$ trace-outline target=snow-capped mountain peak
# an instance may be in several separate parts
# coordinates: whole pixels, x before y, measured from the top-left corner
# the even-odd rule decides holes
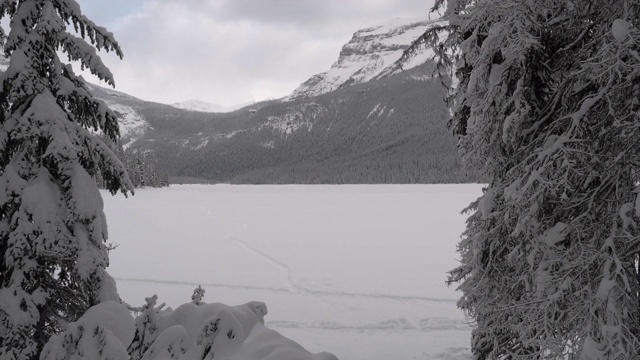
[[[255,102],[248,102],[228,107],[199,100],[192,99],[186,101],[170,104],[173,107],[190,111],[208,112],[215,113],[222,113],[231,112],[247,106],[251,105]]]
[[[222,112],[223,107],[220,105],[207,102],[199,100],[192,99],[181,102],[174,103],[170,104],[172,106],[176,108],[192,111],[211,112]]]
[[[390,75],[401,70],[395,65],[406,48],[429,28],[443,23],[443,20],[433,20],[398,18],[386,23],[357,31],[349,42],[343,46],[338,59],[327,72],[316,74],[302,84],[284,100],[292,100],[314,96],[329,92],[346,85],[363,83],[384,75]],[[422,49],[403,67],[407,69],[423,64],[429,60],[433,54],[432,50]]]

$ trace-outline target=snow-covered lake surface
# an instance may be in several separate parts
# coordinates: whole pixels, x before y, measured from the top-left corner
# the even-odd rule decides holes
[[[265,318],[267,326],[298,342],[312,352],[328,351],[343,360],[424,359],[468,360],[470,328],[464,316],[455,306],[460,294],[445,285],[446,272],[457,265],[455,249],[466,218],[459,212],[481,194],[481,185],[285,185],[277,186],[189,185],[158,189],[141,189],[128,199],[103,192],[111,242],[120,244],[111,254],[110,273],[116,278],[121,296],[132,305],[143,305],[145,297],[155,294],[171,308],[191,300],[193,289],[201,284],[206,290],[204,301],[235,305],[254,300],[266,302],[270,312]]]

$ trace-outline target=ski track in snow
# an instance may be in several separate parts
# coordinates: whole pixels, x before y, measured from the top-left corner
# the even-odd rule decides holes
[[[287,264],[283,263],[267,254],[253,247],[244,241],[234,236],[226,236],[227,239],[237,244],[247,251],[272,264],[280,269],[281,279],[287,286],[290,292],[302,294],[313,294],[313,292],[295,282],[292,276],[292,270]]]
[[[404,318],[396,318],[374,323],[354,324],[346,324],[334,322],[309,322],[305,323],[292,321],[267,321],[268,326],[284,329],[298,328],[343,331],[355,331],[359,332],[368,331],[386,331],[390,330],[397,331],[414,331],[425,332],[449,330],[458,331],[469,331],[469,324],[463,321],[446,318],[427,318],[421,319],[415,324],[409,320]]]
[[[301,322],[276,320],[267,322],[269,326],[282,329],[315,329],[322,330],[368,332],[387,331],[408,331],[427,332],[448,330],[459,331],[468,331],[470,325],[465,321],[443,317],[432,317],[421,319],[414,323],[404,318],[396,318],[374,323],[348,324],[333,322]],[[181,281],[129,278],[118,278],[117,281],[168,285],[175,285],[215,287],[248,290],[267,291],[283,293],[290,293],[292,289],[252,286],[234,285],[215,283],[201,283]],[[415,297],[375,294],[365,294],[323,291],[317,291],[306,289],[304,295],[334,297],[365,298],[369,299],[420,302],[442,302],[443,299],[436,299],[421,297]]]
[[[264,287],[257,286],[239,285],[233,285],[218,283],[213,283],[191,282],[187,281],[167,280],[163,280],[143,278],[117,277],[114,277],[115,280],[120,281],[127,282],[146,283],[151,284],[174,285],[198,286],[209,287],[229,288],[233,289],[254,290],[266,291],[275,292],[289,292],[289,289],[282,288]]]
[[[212,287],[251,290],[267,291],[280,293],[287,292],[318,297],[363,299],[392,300],[405,303],[410,302],[447,303],[455,304],[459,299],[440,298],[434,297],[413,296],[373,293],[359,293],[340,291],[316,290],[305,287],[294,280],[290,266],[259,250],[237,237],[229,234],[226,239],[235,243],[242,248],[280,269],[281,281],[285,284],[286,288],[269,287],[245,285],[238,285],[218,283],[205,283],[189,281],[169,280],[165,280],[144,278],[122,277],[117,277],[114,279],[118,281],[172,285],[202,286]],[[246,228],[246,224],[242,224],[242,228]],[[327,300],[322,299],[324,303]]]
[[[314,290],[302,285],[294,279],[293,271],[289,265],[258,249],[236,236],[228,235],[224,238],[279,269],[281,282],[286,286],[281,288],[244,285],[234,285],[219,283],[201,283],[185,281],[136,278],[116,278],[117,281],[185,286],[200,286],[283,293],[289,293],[317,298],[324,307],[333,307],[334,301],[339,302],[343,298],[359,299],[389,300],[404,303],[423,304],[436,303],[454,304],[458,301],[454,299],[372,293],[358,293],[338,291]],[[444,317],[433,317],[410,320],[400,317],[377,322],[352,324],[327,321],[301,322],[276,320],[267,321],[267,325],[275,329],[304,329],[325,331],[354,332],[364,334],[372,334],[390,332],[398,333],[411,332],[425,333],[447,331],[469,331],[470,324],[463,320]],[[434,355],[433,359],[452,360],[467,360],[469,349],[463,348],[453,348],[441,353]],[[242,228],[246,228],[247,224],[242,224]]]
[[[408,296],[387,294],[371,293],[355,293],[339,291],[311,290],[294,284],[295,289],[303,289],[299,291],[303,294],[321,296],[336,297],[359,298],[386,300],[394,300],[400,302],[413,302],[446,303],[454,304],[459,300],[453,299],[413,296]],[[209,283],[169,280],[165,280],[142,278],[120,277],[114,277],[116,281],[145,283],[156,284],[175,285],[202,286],[228,288],[251,290],[257,290],[275,292],[292,292],[291,289],[283,288],[265,287],[244,285],[234,285],[218,283]]]
[[[314,290],[306,287],[300,284],[294,280],[290,266],[257,249],[246,242],[234,236],[227,236],[228,239],[236,243],[248,251],[262,258],[268,262],[273,264],[281,269],[282,279],[287,285],[291,292],[308,295],[345,297],[356,298],[386,299],[406,302],[407,301],[423,301],[445,303],[456,303],[459,299],[452,299],[428,297],[394,295],[388,294],[366,293],[356,293],[337,291]]]

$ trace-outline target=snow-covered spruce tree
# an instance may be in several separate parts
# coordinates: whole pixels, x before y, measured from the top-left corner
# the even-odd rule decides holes
[[[152,297],[145,298],[146,304],[141,309],[141,314],[136,319],[136,329],[134,338],[128,349],[128,354],[132,360],[137,360],[142,359],[145,353],[151,346],[159,335],[158,314],[166,304],[162,303],[159,307],[156,307],[158,296],[154,294]]]
[[[458,304],[478,323],[473,333],[472,348],[475,359],[567,359],[637,359],[640,352],[640,186],[640,3],[636,0],[437,0],[433,10],[443,10],[450,22],[446,26],[429,30],[413,46],[432,45],[442,70],[452,69],[458,79],[450,101],[453,112],[451,127],[459,137],[459,146],[467,165],[480,168],[489,181],[483,195],[470,206],[471,215],[459,246],[462,264],[451,272],[449,281],[458,283],[463,295]],[[449,34],[441,41],[437,35]]]
[[[99,138],[110,147],[123,164],[134,188],[145,187],[162,187],[169,186],[169,181],[167,172],[160,167],[160,164],[154,153],[150,152],[143,153],[135,149],[129,148],[125,149],[120,141],[115,142],[103,135]],[[96,180],[99,188],[104,188],[104,184],[100,175],[96,173]]]
[[[0,359],[28,360],[37,359],[45,343],[66,324],[75,321],[90,307],[105,300],[118,300],[112,280],[104,269],[109,265],[106,245],[107,231],[102,200],[93,178],[95,174],[100,173],[108,190],[114,193],[120,190],[126,193],[131,187],[124,168],[110,149],[92,133],[101,132],[114,139],[119,135],[116,117],[102,102],[93,99],[80,77],[75,76],[70,65],[61,63],[57,52],[65,53],[70,61],[76,61],[106,82],[113,85],[112,75],[96,54],[95,49],[115,52],[121,56],[121,50],[111,34],[82,15],[79,5],[73,0],[0,0],[0,16],[9,18],[10,31],[8,35],[2,34],[5,54],[10,60],[9,68],[0,78]],[[67,25],[72,25],[81,38],[67,32]]]
[[[191,296],[192,302],[193,304],[198,305],[202,305],[206,303],[203,301],[204,295],[206,291],[199,284],[198,288],[194,289],[193,295]]]

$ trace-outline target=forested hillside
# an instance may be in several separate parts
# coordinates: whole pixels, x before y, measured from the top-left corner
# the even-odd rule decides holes
[[[429,183],[474,181],[474,177],[461,169],[453,137],[446,128],[447,111],[442,101],[444,95],[437,81],[425,76],[429,69],[418,68],[382,79],[343,88],[327,94],[290,102],[265,102],[228,114],[209,114],[183,111],[160,105],[140,107],[136,110],[148,121],[153,130],[148,132],[132,145],[133,149],[153,152],[171,176],[197,178],[215,182],[248,183]]]
[[[432,78],[433,71],[428,52],[417,54],[409,70],[400,71],[393,61],[420,31],[438,23],[427,21],[391,23],[358,31],[344,47],[330,71],[312,77],[286,99],[256,103],[231,113],[209,113],[179,109],[171,106],[143,101],[116,91],[92,86],[92,92],[113,107],[117,107],[123,126],[123,141],[131,150],[155,155],[159,165],[175,181],[243,183],[445,183],[476,182],[481,180],[471,172],[462,170],[453,135],[445,126],[449,115],[443,100],[445,95],[437,79]]]

